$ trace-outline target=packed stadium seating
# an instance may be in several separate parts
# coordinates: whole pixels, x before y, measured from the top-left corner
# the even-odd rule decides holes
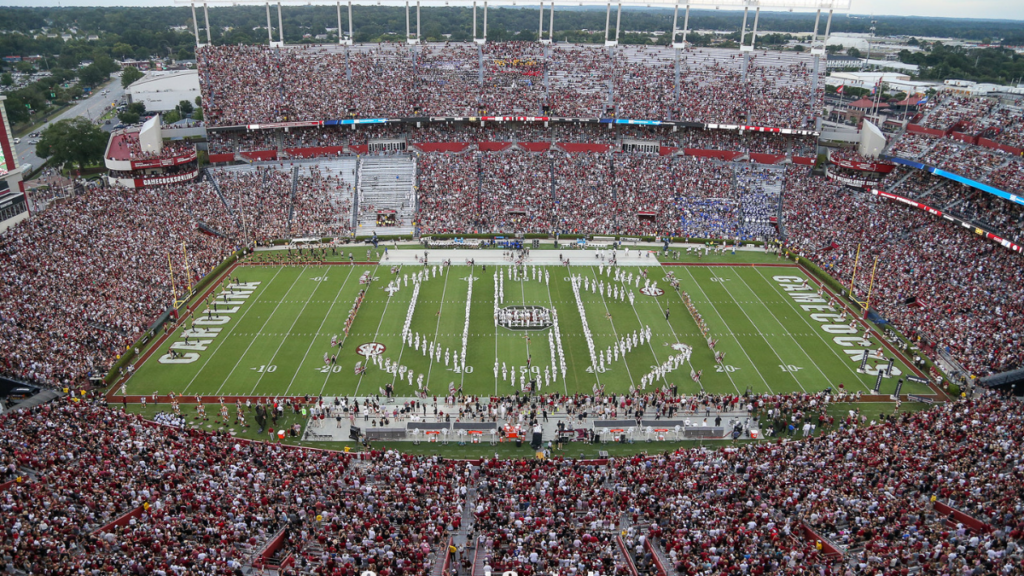
[[[1019,255],[915,208],[883,200],[822,180],[792,172],[785,183],[784,216],[788,244],[848,287],[858,246],[863,249],[862,259],[878,257],[880,273],[875,278],[872,306],[908,336],[922,337],[929,348],[947,350],[974,374],[983,375],[1021,367],[1024,361],[1020,340],[1023,296]],[[866,296],[871,271],[861,267],[856,278],[857,294]]]
[[[353,116],[366,118],[426,116],[535,115],[594,118],[606,116],[609,108],[622,117],[764,125],[785,128],[808,128],[823,99],[824,83],[814,92],[810,56],[792,52],[760,52],[753,55],[744,73],[744,59],[731,50],[708,48],[687,50],[683,56],[678,94],[675,85],[673,49],[653,46],[625,47],[611,55],[604,47],[573,45],[550,47],[531,42],[490,42],[484,45],[449,43],[412,47],[401,44],[358,45],[348,49],[328,45],[280,49],[251,46],[205,46],[197,54],[206,122],[213,127],[284,121],[332,120]]]
[[[220,201],[207,187],[190,184],[142,190],[98,189],[50,206],[46,211],[17,225],[5,234],[0,261],[0,371],[9,376],[55,386],[64,383],[76,385],[89,375],[102,375],[108,370],[113,359],[144,334],[151,323],[166,309],[171,299],[168,257],[179,272],[179,283],[186,281],[183,242],[189,251],[189,282],[194,282],[231,254],[232,240],[198,232],[198,219],[223,214]]]
[[[1021,145],[1024,141],[1024,112],[1018,107],[998,104],[996,100],[985,98],[959,98],[949,94],[938,94],[922,107],[922,118],[892,141],[887,150],[888,154],[917,161],[1010,192],[1020,192],[1024,186],[1018,177],[1024,170],[1021,155]]]
[[[450,536],[464,534],[473,553],[473,573],[511,569],[528,576],[549,572],[626,574],[631,549],[658,560],[671,574],[913,574],[1016,574],[1021,562],[1024,513],[1017,496],[1024,430],[1024,405],[1014,399],[980,390],[977,396],[914,413],[869,415],[852,403],[847,416],[830,418],[824,394],[747,398],[751,417],[792,429],[820,428],[821,436],[731,446],[717,451],[701,448],[588,462],[554,459],[465,462],[371,450],[361,459],[346,453],[288,447],[147,422],[83,400],[62,399],[39,408],[0,415],[0,453],[8,475],[21,476],[0,491],[0,556],[7,571],[62,574],[74,572],[236,574],[253,563],[267,544],[281,534],[281,574],[354,574],[361,570],[421,576],[437,573]],[[119,526],[110,524],[130,511],[135,518]],[[633,545],[617,545],[620,533]]]

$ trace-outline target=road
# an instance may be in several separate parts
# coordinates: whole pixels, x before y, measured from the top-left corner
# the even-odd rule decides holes
[[[92,120],[99,118],[112,102],[119,100],[125,94],[120,82],[119,73],[104,87],[98,88],[93,96],[78,101],[75,105],[36,129],[35,132],[42,132],[45,128],[58,121],[82,116]],[[29,163],[33,165],[34,169],[42,165],[43,160],[35,155],[35,146],[27,142],[32,139],[26,135],[22,138],[20,143],[15,145],[19,166]],[[104,90],[109,90],[109,94],[105,95],[99,94]]]

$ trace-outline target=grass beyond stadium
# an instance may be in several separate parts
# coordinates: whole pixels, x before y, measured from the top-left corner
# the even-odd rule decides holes
[[[196,332],[189,317],[157,347],[126,384],[127,395],[246,396],[371,396],[393,382],[396,397],[413,397],[418,386],[370,364],[364,354],[375,352],[412,370],[432,395],[444,396],[452,385],[469,395],[509,395],[520,389],[520,373],[539,375],[540,393],[591,394],[596,383],[607,393],[648,392],[666,385],[675,385],[681,395],[703,391],[720,394],[816,392],[829,387],[868,394],[875,385],[876,375],[857,373],[861,358],[853,350],[870,349],[869,368],[895,355],[888,349],[875,358],[882,345],[875,336],[868,347],[849,343],[864,334],[861,324],[853,334],[843,333],[837,319],[816,308],[817,284],[800,268],[757,251],[706,257],[681,256],[679,260],[648,257],[650,265],[619,267],[633,276],[634,304],[584,289],[579,292],[596,350],[605,350],[623,336],[650,326],[652,338],[597,370],[592,369],[583,324],[568,275],[577,274],[622,287],[596,265],[576,265],[596,260],[594,251],[566,251],[574,266],[536,266],[550,274],[550,281],[510,279],[510,265],[469,266],[458,260],[421,284],[409,329],[450,352],[451,360],[429,358],[402,341],[401,334],[413,293],[413,281],[391,293],[386,289],[391,281],[424,269],[408,264],[392,275],[394,260],[376,265],[241,265],[230,274],[244,286],[214,289],[220,300],[216,311],[203,300],[195,309]],[[535,306],[557,311],[566,371],[544,387],[543,371],[553,363],[546,329],[526,330],[494,326],[495,274],[504,269],[504,306]],[[679,343],[693,347],[691,360],[641,391],[641,376],[678,353]],[[903,394],[931,394],[925,385],[904,380],[912,371],[897,355],[892,376],[882,380],[881,394],[892,394],[898,378],[904,378]],[[682,292],[688,293],[718,346],[712,351],[683,303]],[[453,357],[462,348],[470,274],[473,278],[465,370],[458,369]],[[635,278],[643,268],[663,294],[647,295],[637,288]],[[346,338],[343,329],[357,296],[367,290]],[[443,250],[430,250],[431,268],[450,256]],[[502,374],[501,366],[516,374],[515,385]],[[676,276],[681,293],[672,288],[667,272]],[[338,356],[335,365],[325,364],[324,353]],[[691,368],[703,372],[699,383],[691,379]],[[714,351],[725,352],[724,362],[716,364]],[[810,289],[792,294],[806,278]],[[330,346],[334,335],[345,344],[340,348]],[[374,279],[368,284],[359,282],[366,274]],[[357,375],[357,363],[368,369]],[[172,345],[180,357],[169,355]]]

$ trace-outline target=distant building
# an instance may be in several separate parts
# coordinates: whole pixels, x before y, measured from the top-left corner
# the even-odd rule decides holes
[[[862,59],[850,56],[834,55],[828,55],[826,62],[826,66],[828,70],[838,70],[855,68],[859,69],[862,64]]]
[[[147,111],[164,112],[172,110],[183,100],[194,102],[196,97],[200,95],[198,71],[194,70],[184,70],[186,71],[149,72],[141,79],[129,85],[126,91],[130,102],[141,102],[145,104]]]

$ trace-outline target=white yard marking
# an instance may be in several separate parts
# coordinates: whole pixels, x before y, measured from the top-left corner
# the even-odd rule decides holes
[[[738,339],[734,338],[741,351],[753,367],[763,382],[770,393],[775,394],[772,390],[764,376],[760,371]],[[704,296],[710,303],[710,300],[700,284],[689,269],[689,267],[681,267],[687,271],[694,283]],[[714,305],[712,308],[719,317],[726,330],[731,330],[724,318]],[[682,300],[681,293],[679,298]],[[684,306],[685,309],[685,301]]]
[[[214,395],[219,395],[222,389],[256,340],[254,337],[250,342],[243,353],[239,357],[232,369],[218,388]],[[269,315],[261,327],[260,332],[265,328],[278,309],[282,302],[279,301]],[[303,277],[306,267],[304,267],[302,271],[297,276],[289,288],[285,295],[287,296],[297,283],[298,280]]]
[[[317,337],[324,326],[327,320],[330,316],[332,310],[350,278],[353,270],[355,270],[355,266],[349,266],[349,271],[345,278],[329,308],[317,330]],[[287,396],[299,373],[307,358],[309,353],[316,341],[315,337],[310,343],[302,359],[297,367],[289,384],[284,393]],[[326,385],[326,377],[325,379],[324,386]],[[321,396],[323,391],[322,387]]]
[[[226,338],[221,338],[214,350],[206,357],[206,360],[197,372],[181,392],[181,394],[185,394],[190,386],[193,384],[226,340]],[[234,330],[242,321],[248,313],[254,306],[258,298],[254,298],[247,308],[232,326],[226,331],[225,336],[233,335]],[[269,282],[263,287],[264,291],[270,287],[283,268],[278,269]]]

